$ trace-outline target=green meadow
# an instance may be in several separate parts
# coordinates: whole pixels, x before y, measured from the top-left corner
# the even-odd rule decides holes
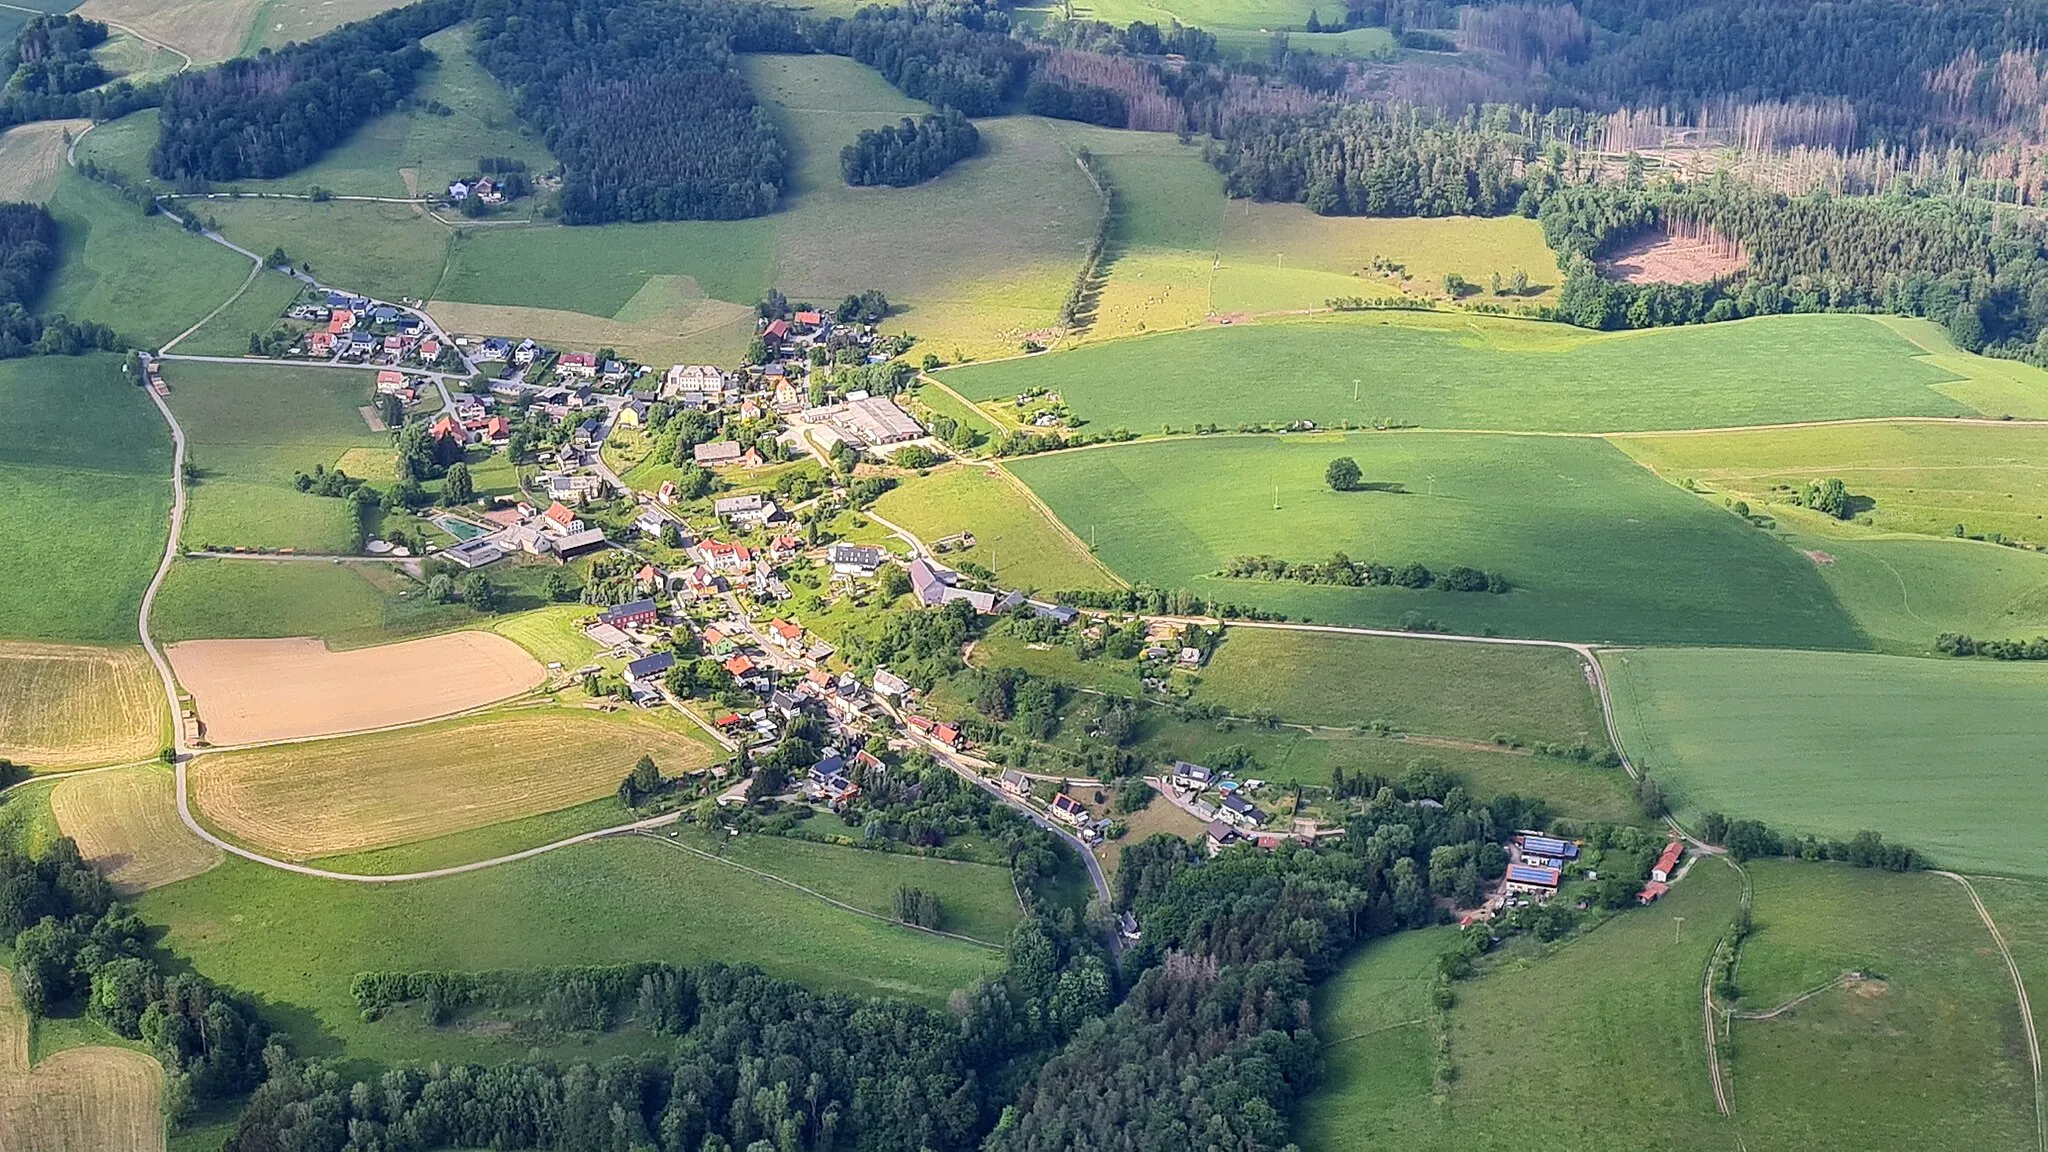
[[[1971,881],[2010,949],[2026,986],[2030,989],[2048,988],[2048,884],[2005,878],[1978,877]],[[2037,1031],[2048,1030],[2048,1004],[2038,995],[2030,994]]]
[[[1294,322],[1208,328],[946,371],[947,383],[973,400],[1007,397],[1035,388],[1051,388],[1098,428],[1153,432],[1163,421],[1178,427],[1302,421],[1528,431],[1620,431],[1731,426],[1852,417],[1976,415],[1976,410],[1937,389],[1961,377],[1923,359],[1923,349],[1872,318],[1852,315],[1792,316],[1633,333],[1597,334],[1553,324],[1440,313],[1380,312]]]
[[[109,325],[127,339],[146,347],[157,347],[192,326],[233,295],[247,278],[250,262],[217,244],[187,233],[164,216],[143,217],[139,208],[105,187],[67,170],[61,174],[49,207],[60,228],[60,262],[37,309]]]
[[[1579,655],[1568,650],[1286,631],[1235,626],[1200,674],[1199,699],[1241,714],[1268,713],[1294,723],[1347,727],[1378,720],[1402,731],[1480,741],[1504,737],[1514,742],[1585,743],[1597,749],[1607,745],[1603,718]]]
[[[974,945],[918,933],[835,908],[796,890],[684,852],[656,839],[631,838],[586,844],[511,865],[431,881],[369,886],[295,876],[238,860],[142,897],[137,910],[151,924],[165,926],[164,948],[205,975],[261,998],[275,1023],[291,1030],[299,1054],[375,1063],[432,1059],[500,1060],[524,1054],[526,1042],[454,1028],[433,1029],[405,1019],[366,1024],[347,992],[353,975],[369,969],[483,969],[628,962],[656,957],[679,963],[748,963],[823,990],[906,997],[935,1005],[1000,964],[1000,954]],[[841,849],[833,867],[882,868],[893,859]]]
[[[301,330],[310,326],[304,322],[284,322],[281,316],[296,300],[303,285],[295,279],[273,271],[265,271],[226,307],[177,344],[173,351],[181,355],[244,356],[248,351],[250,334],[266,335],[283,322]]]
[[[141,595],[161,556],[170,499],[171,446],[167,428],[146,395],[121,373],[119,357],[102,354],[79,357],[40,357],[0,361],[0,411],[7,412],[8,434],[0,439],[0,484],[9,495],[0,514],[0,556],[9,577],[0,583],[0,635],[80,641],[133,641]]]
[[[1704,1054],[1700,990],[1709,955],[1737,907],[1740,881],[1731,868],[1702,865],[1651,910],[1621,914],[1578,939],[1537,951],[1518,946],[1514,955],[1488,964],[1480,976],[1455,984],[1456,1002],[1447,1013],[1448,1055],[1455,1074],[1440,1091],[1433,1091],[1432,1056],[1436,1041],[1425,1012],[1415,1011],[1419,982],[1433,969],[1420,954],[1428,942],[1405,943],[1400,937],[1359,951],[1319,1004],[1318,1022],[1326,1041],[1420,1017],[1426,1022],[1339,1044],[1329,1050],[1324,1081],[1299,1109],[1296,1136],[1308,1152],[1383,1146],[1430,1152],[1541,1147],[1616,1150],[1721,1150],[1732,1146],[1726,1121],[1716,1115]]]
[[[1779,538],[1790,547],[1811,556],[1820,575],[1878,651],[1904,655],[1929,655],[1940,632],[1963,632],[1982,638],[2028,638],[2048,632],[2048,556],[1986,543],[1895,535],[1850,539],[1837,531],[1823,536],[1800,531],[1780,531]]]
[[[220,198],[208,200],[195,208],[203,218],[215,219],[223,235],[246,249],[266,254],[280,247],[295,264],[305,264],[321,282],[387,299],[431,299],[443,277],[453,230],[429,217],[422,206],[403,203]],[[225,300],[232,289],[220,292],[214,301]]]
[[[1702,488],[1804,526],[1833,528],[1854,538],[1864,518],[1876,530],[1949,537],[1960,524],[1968,534],[1996,533],[2018,540],[2048,539],[2048,427],[2014,423],[1966,424],[1888,423],[1615,438],[1616,445],[1675,484],[1690,479]],[[1840,477],[1851,496],[1856,525],[1827,524],[1819,515],[1792,506],[1788,499],[1800,486]]]
[[[1624,747],[1664,788],[1680,818],[1691,822],[1706,810],[1759,819],[1785,831],[1846,838],[1865,828],[1918,849],[1942,866],[2039,875],[2048,856],[2048,792],[2042,788],[2039,748],[2048,728],[2040,702],[2048,692],[2048,667],[1984,660],[1784,651],[1651,649],[1604,655]]]
[[[152,616],[153,631],[164,642],[194,639],[319,636],[338,647],[363,646],[449,628],[478,618],[462,605],[435,605],[425,598],[420,587],[379,565],[276,560],[180,559],[175,563],[156,600]]]
[[[1863,649],[1868,643],[1808,559],[1727,512],[1666,484],[1597,438],[1360,432],[1352,435],[1200,437],[1069,451],[1013,461],[1010,466],[1119,576],[1324,623],[1398,627],[1433,622],[1450,631],[1619,643],[1710,643]],[[1218,573],[1235,557],[1268,555],[1293,562],[1325,560],[1335,552],[1391,566],[1418,562],[1437,572],[1462,564],[1501,574],[1513,587],[1507,594],[1346,587],[1220,577]],[[1323,481],[1329,460],[1355,456],[1372,491],[1333,493]]]
[[[925,476],[907,478],[875,503],[874,512],[927,543],[970,530],[977,540],[973,548],[950,554],[942,559],[970,561],[992,570],[1005,585],[1038,590],[1101,588],[1112,584],[1100,564],[1033,503],[1016,482],[992,469],[965,465],[937,469]]]
[[[371,431],[358,409],[369,402],[372,381],[370,372],[263,364],[240,365],[171,361],[163,367],[173,409],[188,434],[188,463],[197,470],[184,537],[186,547],[204,550],[241,547],[335,553],[354,550],[345,501],[298,492],[293,485],[294,471],[311,472],[316,465],[332,468],[350,448],[390,451],[390,434]]]
[[[1952,1149],[2019,1148],[2034,1142],[2033,1085],[2012,982],[1967,894],[1949,878],[1924,874],[1903,875],[1825,864],[1753,860],[1754,930],[1744,944],[1736,978],[1742,1011],[1768,1011],[1848,971],[1862,972],[1873,979],[1826,991],[1771,1020],[1734,1020],[1723,1050],[1739,1130],[1746,1145],[1758,1148]]]

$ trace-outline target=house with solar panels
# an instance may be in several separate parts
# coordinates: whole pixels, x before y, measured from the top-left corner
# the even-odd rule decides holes
[[[1523,832],[1517,838],[1520,849],[1521,862],[1560,871],[1580,855],[1580,845],[1576,842],[1546,836],[1531,832]]]
[[[1557,868],[1527,863],[1513,863],[1508,866],[1504,880],[1504,890],[1510,894],[1528,895],[1539,900],[1546,899],[1557,891],[1561,873]]]

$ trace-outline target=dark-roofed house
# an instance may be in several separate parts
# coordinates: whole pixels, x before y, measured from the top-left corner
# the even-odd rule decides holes
[[[1088,818],[1087,808],[1063,792],[1055,796],[1049,807],[1050,814],[1055,818],[1077,826]]]
[[[1526,893],[1544,897],[1555,894],[1561,874],[1557,869],[1535,865],[1511,864],[1506,871],[1505,890],[1512,893]]]
[[[1030,787],[1030,780],[1021,771],[1014,769],[1004,770],[997,780],[1002,790],[1013,795],[1022,796],[1028,794]]]
[[[1204,766],[1185,761],[1177,760],[1172,767],[1172,774],[1176,783],[1184,787],[1200,789],[1213,782],[1213,772]]]
[[[654,623],[658,615],[656,603],[651,599],[641,599],[606,609],[599,614],[600,622],[616,627],[636,626]]]
[[[626,677],[629,682],[637,683],[649,681],[661,676],[676,664],[673,653],[660,652],[632,661],[625,666]]]
[[[1072,623],[1079,615],[1079,611],[1075,608],[1063,605],[1053,605],[1033,604],[1033,612],[1040,617],[1052,619],[1057,623],[1064,625]]]
[[[835,574],[862,577],[873,577],[889,556],[884,549],[875,546],[840,543],[835,543],[827,547],[827,558]]]
[[[1238,834],[1231,824],[1219,819],[1210,822],[1205,829],[1204,840],[1211,855],[1238,839]]]

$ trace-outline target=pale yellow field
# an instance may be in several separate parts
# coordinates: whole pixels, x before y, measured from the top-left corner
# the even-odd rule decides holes
[[[204,872],[219,863],[223,853],[185,828],[175,809],[175,780],[169,768],[153,764],[80,775],[61,781],[50,794],[50,807],[62,833],[76,841],[80,850],[123,894],[132,894]]]
[[[406,843],[556,810],[612,793],[642,754],[651,755],[666,775],[703,768],[715,759],[713,751],[691,735],[636,713],[604,714],[589,710],[548,708],[526,712],[508,712],[393,732],[204,756],[193,763],[189,776],[195,806],[216,828],[248,844],[288,859],[304,859]]]
[[[715,360],[742,352],[753,334],[754,310],[738,305],[706,298],[689,277],[656,276],[613,318],[600,317],[564,310],[437,301],[430,308],[435,319],[450,331],[490,335],[518,334],[556,345],[597,348],[612,347],[628,357],[650,363],[667,363],[693,358]]]
[[[362,731],[445,716],[501,700],[540,684],[545,670],[516,644],[493,633],[470,631],[335,653],[317,639],[187,641],[169,646],[167,654],[182,686],[192,695],[209,744],[224,746]]]
[[[273,0],[88,0],[76,10],[82,16],[134,29],[189,55],[196,65],[216,63],[239,54],[257,16]]]
[[[1347,295],[1368,297],[1396,290],[1418,295],[1443,295],[1445,274],[1456,272],[1481,290],[1464,298],[1468,304],[1497,299],[1487,294],[1491,274],[1508,278],[1516,268],[1525,272],[1530,286],[1525,296],[1497,298],[1503,304],[1551,302],[1561,281],[1553,252],[1544,244],[1539,224],[1524,218],[1410,218],[1320,217],[1298,204],[1232,201],[1225,210],[1212,304],[1217,313],[1275,311],[1323,307],[1328,298]],[[1404,266],[1400,273],[1374,272],[1375,257]]]
[[[138,760],[156,755],[165,740],[166,706],[156,674],[140,648],[108,648],[0,641],[0,757],[40,768],[73,768]]]
[[[90,120],[62,120],[28,123],[0,132],[0,201],[43,202],[53,193],[59,172],[64,164],[67,145],[64,136],[67,131],[74,137],[91,124]]]
[[[289,42],[307,40],[347,23],[367,18],[388,9],[401,6],[409,0],[268,0],[256,17],[259,25],[249,32],[249,49],[275,48]]]
[[[159,1103],[162,1085],[162,1067],[151,1057],[128,1049],[98,1046],[64,1050],[31,1069],[29,1062],[29,1021],[17,1005],[10,978],[0,969],[0,1149],[34,1152],[151,1152],[165,1148],[165,1127]]]

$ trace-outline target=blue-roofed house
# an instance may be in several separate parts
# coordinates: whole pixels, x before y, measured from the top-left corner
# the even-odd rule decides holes
[[[347,293],[331,290],[326,293],[326,303],[331,308],[349,308],[353,298]]]

